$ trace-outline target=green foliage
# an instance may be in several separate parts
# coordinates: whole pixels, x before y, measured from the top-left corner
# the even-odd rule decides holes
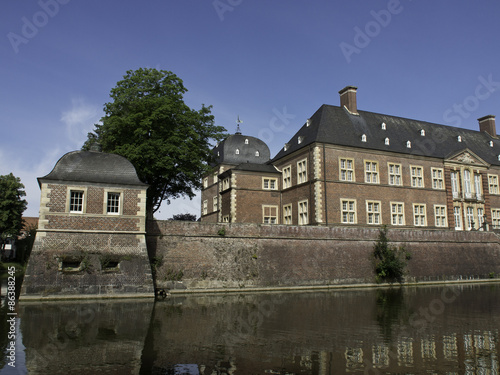
[[[222,237],[224,237],[226,235],[226,231],[224,227],[222,227],[222,228],[218,230],[217,234]]]
[[[157,211],[163,201],[183,196],[194,197],[197,189],[201,188],[201,177],[210,170],[209,165],[213,158],[211,141],[221,141],[224,137],[225,128],[214,125],[214,118],[211,114],[211,107],[202,106],[200,110],[191,109],[184,103],[183,96],[187,91],[181,79],[169,71],[146,68],[141,68],[134,71],[130,70],[110,93],[112,101],[104,105],[105,116],[101,120],[102,124],[95,124],[94,133],[89,133],[88,138],[82,149],[88,150],[95,141],[100,143],[104,152],[114,153],[124,156],[134,165],[141,180],[149,185],[147,193],[147,210],[150,217]]]
[[[387,281],[391,283],[395,281],[401,283],[403,278],[407,263],[411,258],[411,254],[404,249],[404,247],[397,247],[389,245],[389,241],[387,235],[387,228],[385,225],[379,232],[379,236],[374,248],[373,255],[375,259],[375,268],[376,278],[378,282]]]
[[[490,276],[488,277],[492,279],[496,277],[496,276],[495,272],[491,272],[487,275]]]
[[[188,213],[183,213],[185,214],[180,214],[172,215],[174,216],[170,219],[168,220],[185,221],[196,221],[196,215]]]
[[[36,226],[29,228],[25,237],[21,239],[16,241],[16,261],[23,265],[27,264],[29,257],[31,253],[36,235],[37,229]]]
[[[21,182],[19,178],[10,173],[9,175],[4,175],[0,176],[0,249],[2,249],[5,242],[8,238],[17,237],[19,234],[23,226],[23,222],[22,215],[27,206],[27,201],[23,197],[27,195],[24,190],[24,186]]]

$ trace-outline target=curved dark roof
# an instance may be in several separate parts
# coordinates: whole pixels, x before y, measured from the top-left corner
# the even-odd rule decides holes
[[[79,182],[98,183],[118,185],[134,185],[147,186],[139,180],[135,169],[131,162],[119,155],[93,151],[73,151],[62,156],[48,175],[38,178],[39,183],[45,180],[72,182]]]
[[[243,163],[247,163],[264,164],[270,160],[270,151],[268,146],[261,140],[252,136],[248,136],[237,133],[238,134],[231,135],[217,145],[213,150],[217,164],[221,164],[222,163],[236,165]]]
[[[489,164],[500,165],[498,157],[500,153],[500,139],[492,137],[488,134],[483,132],[449,126],[365,111],[358,110],[358,114],[353,114],[344,108],[330,105],[322,105],[311,118],[308,125],[304,124],[287,144],[286,149],[282,148],[272,160],[275,161],[315,142],[400,153],[445,159],[465,149],[469,149]],[[411,147],[406,147],[409,140]],[[385,122],[385,129],[381,126]],[[363,135],[367,136],[363,142]],[[491,142],[494,147],[489,147]]]

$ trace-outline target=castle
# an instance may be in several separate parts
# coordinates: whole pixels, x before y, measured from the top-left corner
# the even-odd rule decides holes
[[[398,228],[429,228],[463,230],[488,230],[500,228],[500,141],[496,136],[495,116],[489,115],[479,119],[479,131],[465,129],[359,110],[357,106],[357,87],[349,86],[340,91],[340,106],[322,105],[271,160],[268,146],[259,139],[237,133],[228,137],[214,148],[216,160],[214,172],[203,179],[201,221],[206,222],[220,222],[328,226],[385,226]]]

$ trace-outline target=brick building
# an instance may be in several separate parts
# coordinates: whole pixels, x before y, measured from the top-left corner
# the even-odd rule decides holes
[[[50,173],[38,179],[41,190],[41,200],[38,227],[34,245],[23,284],[22,297],[57,295],[153,295],[153,282],[147,253],[145,237],[146,213],[146,185],[139,180],[132,164],[122,156],[94,151],[73,151],[62,156]]]
[[[462,230],[489,230],[500,227],[500,141],[496,136],[495,117],[491,115],[479,118],[479,131],[465,129],[359,110],[357,106],[357,87],[349,86],[340,91],[340,106],[322,105],[271,160],[268,147],[260,140],[237,133],[228,137],[214,149],[218,162],[212,175],[205,177],[202,195],[202,221],[302,225],[388,226],[403,228],[421,227]]]

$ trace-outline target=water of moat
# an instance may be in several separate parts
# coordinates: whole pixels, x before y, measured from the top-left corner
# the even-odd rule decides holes
[[[307,374],[499,374],[500,283],[378,289],[339,290],[331,291],[217,295],[174,297],[159,301],[139,300],[28,303],[23,301],[17,305],[18,319],[16,370],[8,366],[6,358],[0,361],[0,374]],[[3,303],[0,318],[0,349],[6,348],[7,310]]]

